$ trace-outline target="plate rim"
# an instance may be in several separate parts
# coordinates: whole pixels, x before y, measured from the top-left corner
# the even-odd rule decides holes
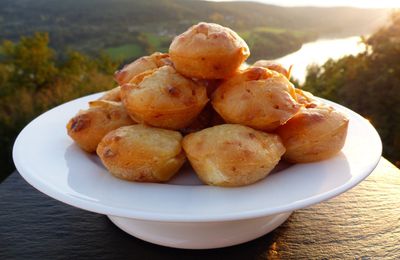
[[[53,187],[49,186],[42,180],[36,176],[34,172],[22,163],[22,158],[20,157],[21,141],[36,121],[44,117],[49,113],[67,104],[75,102],[80,99],[95,98],[104,92],[89,95],[64,103],[45,112],[30,122],[19,134],[15,141],[13,148],[13,159],[18,172],[28,183],[41,192],[55,199],[72,206],[101,214],[146,220],[169,222],[203,222],[226,221],[256,218],[300,209],[328,200],[356,186],[363,180],[368,177],[378,164],[381,158],[382,150],[382,142],[375,128],[364,118],[357,113],[341,105],[325,99],[320,98],[323,102],[351,113],[354,116],[360,120],[365,120],[369,129],[374,136],[371,140],[378,143],[379,151],[373,151],[375,160],[370,163],[370,167],[354,178],[335,188],[318,195],[312,196],[306,199],[279,206],[272,208],[265,207],[255,210],[247,210],[242,212],[232,213],[226,213],[208,217],[200,216],[190,216],[179,214],[166,214],[162,215],[158,212],[149,212],[129,209],[119,208],[113,206],[95,203],[64,193],[59,192]],[[290,166],[292,168],[302,164]],[[236,188],[227,188],[231,190]]]

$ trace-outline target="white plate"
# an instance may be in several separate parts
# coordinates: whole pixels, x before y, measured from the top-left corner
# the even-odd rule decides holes
[[[314,163],[293,165],[270,175],[262,181],[248,186],[236,188],[225,188],[202,185],[197,179],[193,171],[186,166],[171,183],[161,184],[127,182],[116,178],[109,174],[95,155],[88,154],[79,149],[66,134],[66,122],[80,110],[87,107],[87,102],[98,98],[101,93],[84,97],[59,106],[41,115],[22,130],[15,143],[13,153],[14,162],[21,175],[33,186],[42,192],[65,203],[87,210],[116,217],[131,218],[138,220],[166,222],[218,222],[238,220],[253,219],[295,210],[329,199],[353,187],[369,175],[376,166],[380,158],[382,148],[380,138],[376,131],[368,121],[354,112],[337,104],[326,101],[337,109],[347,114],[350,119],[348,134],[345,145],[341,153],[331,159]]]

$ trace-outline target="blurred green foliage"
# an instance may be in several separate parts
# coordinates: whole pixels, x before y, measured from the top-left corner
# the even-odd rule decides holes
[[[70,100],[84,95],[109,89],[115,87],[111,76],[118,65],[112,61],[104,54],[100,54],[98,59],[92,59],[76,51],[68,51],[64,58],[58,58],[54,50],[49,47],[49,36],[45,33],[37,33],[31,37],[22,37],[17,44],[10,41],[4,41],[2,45],[3,52],[0,61],[0,147],[0,159],[1,171],[0,180],[10,174],[14,168],[11,156],[12,146],[17,135],[27,123],[40,114],[53,107]]]
[[[336,61],[330,60],[320,67],[316,65],[309,67],[304,89],[312,92],[317,95],[334,101],[342,104],[350,108],[359,113],[369,120],[377,129],[383,141],[383,155],[399,167],[400,165],[400,13],[393,13],[390,25],[379,30],[367,39],[364,39],[366,51],[356,56],[348,56]]]

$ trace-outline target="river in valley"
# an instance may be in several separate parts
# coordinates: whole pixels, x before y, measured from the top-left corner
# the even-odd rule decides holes
[[[287,68],[291,65],[293,65],[292,72],[292,77],[298,79],[302,83],[304,82],[307,71],[307,65],[315,63],[321,65],[325,63],[329,58],[338,59],[346,55],[355,54],[364,51],[365,47],[361,42],[360,36],[335,39],[321,39],[311,42],[305,44],[297,51],[275,60],[281,63]]]

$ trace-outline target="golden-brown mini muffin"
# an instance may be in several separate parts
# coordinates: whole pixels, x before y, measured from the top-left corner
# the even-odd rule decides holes
[[[287,78],[290,79],[292,66],[289,67],[289,69],[284,68],[283,65],[275,61],[267,60],[259,60],[253,64],[253,66],[258,67],[263,67],[272,70],[276,71],[282,74]]]
[[[184,137],[182,145],[191,164],[202,181],[210,185],[223,186],[241,186],[250,184],[258,181],[266,177],[279,161],[285,150],[279,136],[255,130],[246,126],[231,124],[218,125],[195,133],[190,134]]]
[[[301,105],[297,103],[295,89],[285,76],[274,71],[259,67],[251,67],[233,76],[234,77],[220,85],[213,95],[212,100],[212,104],[215,109],[227,123],[236,123],[246,125],[259,130],[271,131],[275,129],[286,122],[299,111]]]
[[[227,78],[233,75],[250,54],[249,48],[243,39],[237,33],[230,29],[217,24],[202,22],[191,27],[185,32],[175,38],[171,44],[169,49],[169,53],[177,71],[189,77],[204,79],[222,79]]]
[[[284,125],[278,128],[277,133],[281,138],[287,150],[284,157],[287,161],[297,163],[303,163],[323,160],[331,157],[338,153],[342,148],[345,142],[349,120],[345,115],[328,106],[323,105],[319,105],[315,107],[304,108],[292,118]]]
[[[208,101],[206,90],[204,86],[197,84],[193,81],[180,75],[172,66],[163,66],[163,67],[142,73],[131,80],[130,83],[123,85],[121,89],[121,97],[128,112],[135,121],[157,127],[169,129],[179,129],[188,126],[202,110]]]
[[[110,173],[119,178],[130,181],[149,182],[162,182],[167,181],[178,171],[185,161],[185,156],[181,146],[182,135],[179,132],[155,128],[142,125],[133,125],[119,128],[107,134],[98,145],[97,152],[103,163]]]
[[[108,91],[102,96],[97,100],[106,100],[110,101],[121,102],[120,92],[120,88],[119,86],[117,87],[112,89]]]
[[[114,77],[118,84],[122,85],[129,82],[132,78],[139,74],[143,72],[161,67],[165,65],[170,65],[171,61],[168,54],[160,53],[161,52],[156,52],[151,55],[142,57],[136,60],[131,63],[126,65],[120,70],[115,72]]]
[[[79,111],[77,115],[70,120],[67,125],[67,131],[69,136],[84,150],[88,152],[95,152],[98,144],[103,137],[109,132],[122,126],[136,124],[129,116],[123,106],[122,103],[104,100],[89,101],[89,109]]]

